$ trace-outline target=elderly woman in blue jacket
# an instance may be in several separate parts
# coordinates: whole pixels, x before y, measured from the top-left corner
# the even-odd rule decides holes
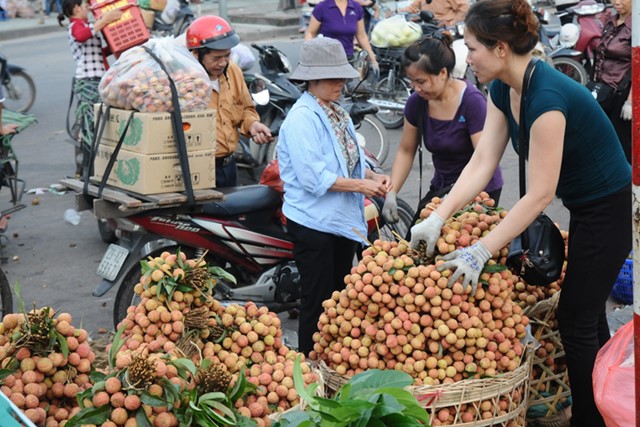
[[[280,170],[285,192],[283,210],[294,245],[294,254],[300,275],[302,294],[299,323],[299,350],[307,355],[313,348],[313,334],[318,330],[317,323],[322,310],[322,302],[331,297],[332,292],[344,288],[344,276],[349,273],[357,247],[366,233],[364,214],[364,197],[384,196],[390,188],[389,176],[377,174],[367,168],[362,148],[357,143],[354,126],[347,112],[338,104],[346,79],[358,77],[358,73],[348,62],[339,41],[325,37],[305,41],[301,46],[300,62],[289,78],[307,82],[307,89],[292,108],[281,128],[277,151]]]

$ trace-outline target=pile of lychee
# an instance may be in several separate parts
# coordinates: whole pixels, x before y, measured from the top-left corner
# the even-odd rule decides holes
[[[235,406],[239,413],[253,418],[260,425],[270,425],[269,415],[289,409],[301,402],[293,387],[293,362],[299,354],[283,345],[280,318],[265,307],[259,307],[254,303],[223,305],[212,297],[217,278],[210,274],[209,266],[203,260],[187,260],[183,253],[172,254],[165,251],[161,256],[147,261],[140,282],[133,289],[140,298],[138,305],[129,308],[127,316],[119,325],[123,330],[124,344],[117,353],[115,366],[120,369],[128,366],[129,361],[139,354],[162,354],[168,359],[187,358],[197,365],[206,358],[215,366],[230,375],[230,386],[234,385],[241,371],[249,382],[257,386],[253,393],[236,401]],[[318,376],[304,360],[302,366],[306,385],[318,381]],[[171,288],[170,282],[175,282],[175,287]],[[195,386],[187,383],[187,388]]]
[[[35,424],[50,427],[62,426],[80,410],[76,398],[79,393],[92,386],[90,375],[93,370],[92,364],[96,357],[89,344],[87,331],[73,326],[71,314],[65,313],[56,314],[52,308],[45,307],[25,313],[6,314],[0,325],[0,363],[6,375],[2,378],[0,390]]]
[[[417,384],[432,385],[452,383],[465,379],[482,378],[516,370],[520,366],[525,350],[523,342],[529,320],[512,297],[517,278],[504,265],[508,249],[504,248],[493,255],[480,277],[480,285],[472,297],[471,287],[463,288],[459,281],[448,287],[451,270],[437,271],[441,264],[440,255],[471,245],[495,227],[507,212],[495,206],[485,193],[480,195],[461,211],[446,220],[436,247],[436,259],[426,259],[423,252],[413,251],[406,241],[394,242],[376,241],[362,253],[362,259],[345,278],[345,288],[323,303],[324,311],[319,320],[312,358],[321,360],[337,374],[350,376],[368,369],[392,369],[401,370],[413,376]],[[448,407],[449,414],[442,412],[442,421],[434,419],[433,423],[447,423],[450,417],[458,420],[464,415]],[[481,420],[485,411],[469,410],[466,416]],[[439,200],[435,199],[423,212],[423,218],[436,208]],[[518,405],[521,391],[516,390],[507,400]],[[512,408],[494,408],[494,417]]]

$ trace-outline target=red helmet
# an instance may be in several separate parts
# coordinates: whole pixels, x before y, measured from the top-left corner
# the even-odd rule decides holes
[[[188,28],[186,32],[186,43],[189,50],[202,48],[204,47],[215,50],[223,50],[230,49],[235,46],[240,42],[240,38],[231,27],[227,21],[217,16],[210,15],[200,17],[193,21]]]

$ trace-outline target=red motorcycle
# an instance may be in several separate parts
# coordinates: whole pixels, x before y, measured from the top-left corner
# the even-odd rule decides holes
[[[593,78],[595,56],[597,48],[602,37],[604,17],[603,14],[607,13],[605,5],[592,0],[587,0],[579,2],[576,6],[567,8],[564,12],[557,13],[563,23],[560,33],[560,41],[564,42],[565,46],[573,48],[583,54],[578,59],[584,67],[587,74],[586,79],[583,83]]]
[[[101,296],[115,286],[118,290],[114,306],[114,325],[123,319],[129,306],[136,303],[137,296],[133,290],[141,276],[140,260],[150,256],[159,256],[164,250],[175,251],[178,247],[189,257],[199,257],[206,253],[205,259],[209,264],[222,267],[236,278],[237,284],[218,282],[216,289],[216,298],[225,303],[237,302],[242,304],[250,300],[269,307],[271,311],[280,312],[296,307],[299,299],[299,275],[293,257],[293,243],[287,231],[286,222],[281,212],[282,200],[281,194],[270,186],[262,185],[240,187],[218,188],[225,196],[222,200],[202,205],[198,212],[157,210],[147,211],[122,218],[108,220],[119,239],[117,244],[110,244],[96,273],[103,278],[94,292],[94,296]],[[365,199],[365,214],[368,224],[368,240],[372,241],[380,237],[387,240],[396,239],[394,232],[405,237],[413,217],[413,211],[406,202],[398,199],[398,209],[401,221],[396,224],[386,224],[381,214],[384,199]]]

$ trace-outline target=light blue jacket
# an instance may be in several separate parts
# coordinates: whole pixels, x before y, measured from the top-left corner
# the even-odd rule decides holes
[[[362,243],[362,239],[353,229],[366,236],[366,226],[364,214],[364,197],[363,193],[329,191],[339,177],[364,179],[366,165],[363,161],[364,155],[362,148],[358,146],[360,153],[360,159],[351,177],[348,176],[346,161],[329,120],[318,102],[306,91],[291,109],[281,127],[277,147],[277,151],[280,175],[284,183],[284,199],[283,212],[286,217],[301,225],[315,230],[345,237]],[[355,129],[350,121],[348,128],[355,140]]]

